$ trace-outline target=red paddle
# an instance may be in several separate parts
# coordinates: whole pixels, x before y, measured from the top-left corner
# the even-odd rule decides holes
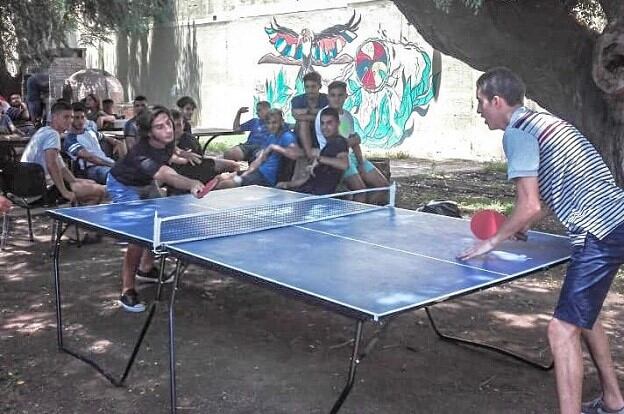
[[[202,189],[198,192],[197,196],[198,198],[202,198],[215,188],[218,182],[218,181],[217,177],[214,177],[214,178],[207,182]]]
[[[503,214],[493,210],[485,209],[487,210],[482,210],[474,214],[471,220],[470,227],[476,238],[483,240],[489,239],[496,234],[501,225],[505,222],[506,218]]]

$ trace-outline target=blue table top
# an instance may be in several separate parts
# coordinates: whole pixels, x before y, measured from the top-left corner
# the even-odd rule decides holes
[[[459,261],[454,257],[475,242],[466,220],[389,207],[369,212],[311,223],[219,238],[176,244],[166,247],[170,254],[232,270],[274,287],[280,287],[353,312],[364,318],[378,319],[494,285],[564,262],[569,258],[570,245],[567,237],[530,231],[528,242],[508,241],[489,254],[467,261]],[[152,245],[154,211],[161,217],[225,209],[302,198],[303,194],[268,188],[251,186],[227,190],[214,191],[201,200],[188,196],[170,197],[145,201],[51,210],[49,214],[59,220],[86,225],[117,237]]]

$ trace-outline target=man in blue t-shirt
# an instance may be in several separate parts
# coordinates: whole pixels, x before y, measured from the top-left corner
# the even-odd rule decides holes
[[[299,139],[300,144],[307,158],[312,159],[314,155],[313,148],[319,147],[316,137],[314,127],[314,122],[318,112],[329,104],[326,94],[320,92],[322,80],[319,72],[309,72],[303,77],[305,93],[294,97],[291,102],[291,106],[292,114],[296,121],[295,130]]]
[[[249,111],[249,107],[241,107],[237,112],[233,124],[233,130],[238,131],[250,131],[246,142],[238,145],[228,150],[224,153],[223,157],[228,160],[253,162],[260,151],[266,147],[269,133],[266,126],[267,117],[270,109],[270,104],[266,101],[261,101],[256,104],[256,110],[257,118],[254,118],[242,124],[240,122],[241,115]]]
[[[297,145],[296,138],[294,134],[284,126],[283,116],[281,110],[277,109],[271,109],[267,116],[267,126],[269,133],[267,148],[261,152],[255,160],[250,164],[249,169],[239,176],[235,173],[229,174],[222,174],[219,179],[220,180],[216,188],[219,189],[250,185],[258,185],[272,187],[276,185],[282,163],[283,156],[292,159],[296,159],[302,155],[302,151]],[[282,154],[268,149],[277,146],[283,149]]]
[[[503,145],[508,162],[508,179],[514,182],[517,194],[512,214],[493,237],[479,242],[458,257],[462,260],[468,260],[489,252],[505,241],[527,231],[530,225],[552,211],[566,228],[572,245],[571,258],[553,316],[548,327],[548,338],[553,356],[560,410],[564,414],[617,413],[624,414],[624,402],[614,368],[604,327],[599,317],[603,303],[620,266],[624,263],[624,191],[618,186],[601,156],[587,139],[569,123],[551,114],[534,112],[523,106],[525,87],[521,79],[507,68],[494,68],[483,74],[477,81],[477,111],[484,119],[489,128],[504,130]],[[602,392],[598,398],[582,404],[583,360],[581,338],[585,343],[599,374]]]

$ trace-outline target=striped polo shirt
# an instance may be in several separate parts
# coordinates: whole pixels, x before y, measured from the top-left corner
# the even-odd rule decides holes
[[[588,232],[601,240],[624,222],[624,191],[618,187],[610,171],[602,158],[591,143],[573,125],[550,114],[535,112],[522,107],[515,111],[505,132],[504,142],[508,136],[525,136],[521,139],[536,140],[539,151],[539,165],[537,174],[525,174],[538,176],[539,188],[541,198],[567,229],[573,245],[583,245]]]

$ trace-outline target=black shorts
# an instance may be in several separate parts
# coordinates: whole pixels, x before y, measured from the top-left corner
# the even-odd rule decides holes
[[[238,146],[241,150],[243,154],[243,159],[248,162],[252,162],[257,156],[258,152],[262,150],[262,146],[256,144],[252,144],[244,143],[243,144],[239,144]]]
[[[191,179],[197,180],[203,183],[208,182],[216,176],[215,167],[215,163],[213,159],[203,159],[202,163],[198,165],[194,165],[184,164],[185,165],[175,164],[172,166],[177,173]],[[178,195],[188,193],[188,191],[173,188],[169,186],[167,191],[168,195]]]
[[[194,165],[186,164],[182,165],[178,164],[173,165],[174,170],[179,174],[191,179],[195,179],[204,183],[210,180],[216,176],[215,167],[215,163],[213,159],[203,159],[202,163],[198,165]]]
[[[247,175],[242,176],[241,186],[258,185],[268,187],[272,187],[270,183],[266,180],[264,176],[259,170],[256,170],[251,173]]]

